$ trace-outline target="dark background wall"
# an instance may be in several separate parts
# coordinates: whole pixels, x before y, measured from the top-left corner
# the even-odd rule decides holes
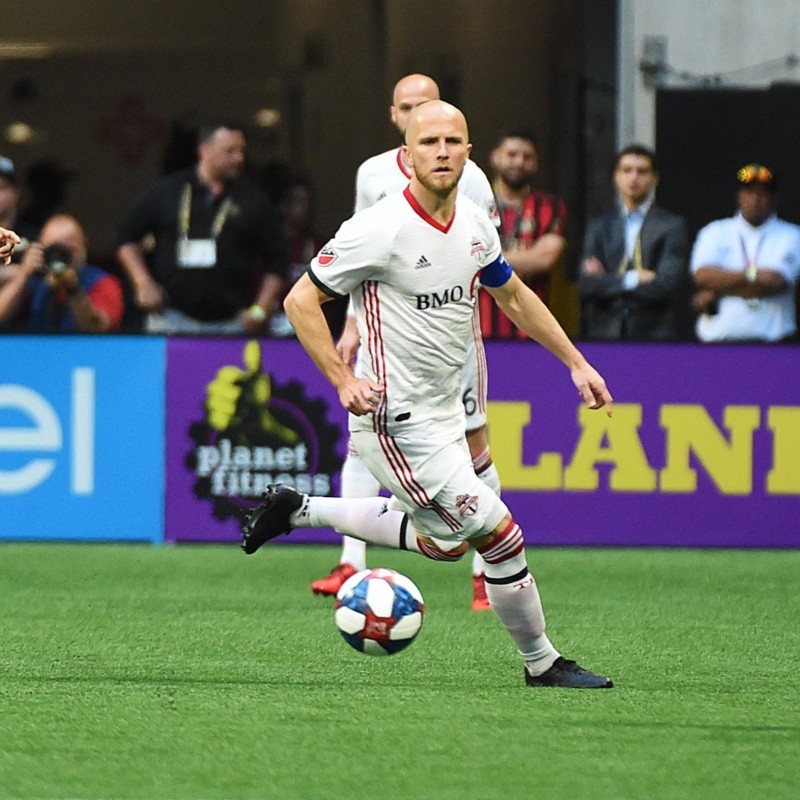
[[[658,196],[662,205],[686,216],[693,234],[710,220],[732,215],[736,208],[736,170],[747,163],[762,163],[775,170],[780,179],[779,214],[790,221],[800,224],[800,84],[778,84],[765,89],[664,89],[657,93],[657,142],[662,175]]]

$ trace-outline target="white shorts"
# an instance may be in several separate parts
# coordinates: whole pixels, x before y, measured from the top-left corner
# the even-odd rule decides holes
[[[393,494],[393,506],[408,514],[418,532],[444,542],[457,542],[491,533],[509,512],[502,500],[476,475],[465,439],[444,445],[381,434],[371,431],[352,431],[351,440],[370,472]]]
[[[487,393],[488,376],[485,352],[482,339],[479,338],[480,329],[478,329],[477,346],[474,338],[470,339],[468,344],[464,367],[461,375],[461,398],[464,406],[466,417],[466,431],[470,432],[483,427],[486,423]]]

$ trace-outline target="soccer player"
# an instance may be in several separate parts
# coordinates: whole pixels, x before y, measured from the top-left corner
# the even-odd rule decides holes
[[[341,403],[349,411],[352,443],[372,473],[393,493],[392,499],[308,497],[285,485],[271,486],[243,525],[242,550],[251,554],[267,541],[294,528],[332,526],[339,531],[373,543],[417,552],[434,560],[455,561],[473,546],[486,560],[486,587],[492,608],[513,639],[523,659],[526,685],[609,689],[611,681],[563,658],[546,636],[543,610],[535,581],[528,569],[522,532],[503,501],[475,473],[466,442],[459,385],[479,281],[513,322],[565,363],[581,399],[591,408],[612,408],[613,400],[602,378],[577,349],[539,298],[517,277],[502,255],[498,233],[485,213],[456,189],[470,150],[466,120],[457,108],[439,100],[415,107],[409,118],[404,153],[413,173],[408,187],[347,220],[315,259],[285,300],[286,311],[304,348],[338,392]],[[365,354],[356,375],[337,353],[320,307],[327,299],[351,292]]]
[[[461,386],[461,395],[466,415],[467,441],[476,471],[488,486],[500,494],[500,478],[490,456],[486,418],[487,385],[486,362],[476,309],[476,326],[470,333]],[[409,183],[411,171],[406,161],[403,147],[399,146],[368,159],[359,167],[356,180],[355,213],[371,206],[389,194],[403,190]],[[431,77],[419,74],[410,74],[401,79],[394,88],[390,118],[402,137],[405,133],[408,117],[412,110],[420,104],[440,97],[438,85]],[[357,571],[366,568],[366,546],[364,542],[345,535],[339,564],[325,577],[313,582],[311,587],[314,594],[335,595],[343,582]],[[342,497],[372,497],[380,494],[380,484],[367,468],[354,448],[350,447],[342,471]],[[487,215],[496,219],[494,195],[488,178],[473,161],[467,159],[459,184],[459,191],[484,209]],[[484,581],[485,564],[480,554],[475,552],[472,562],[472,609],[489,610]],[[354,315],[349,312],[344,331],[336,347],[347,364],[353,363],[359,348],[359,336]]]

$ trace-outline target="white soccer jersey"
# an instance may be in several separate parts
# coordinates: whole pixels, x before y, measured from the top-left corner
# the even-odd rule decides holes
[[[362,211],[389,195],[402,190],[410,183],[411,172],[404,163],[402,157],[402,148],[396,148],[370,158],[363,162],[357,171],[355,212]],[[459,192],[468,197],[485,211],[498,224],[499,218],[491,185],[485,173],[472,160],[467,160],[458,185]]]
[[[350,418],[350,430],[371,430],[400,437],[413,431],[414,438],[423,436],[429,441],[453,441],[464,435],[465,419],[459,388],[468,342],[481,334],[472,324],[480,271],[501,256],[499,234],[484,210],[458,192],[453,219],[444,227],[423,211],[407,187],[350,218],[310,264],[309,275],[320,289],[333,296],[351,294],[363,350],[357,374],[382,384],[386,390],[375,414]]]
[[[357,173],[355,211],[359,212],[371,206],[388,195],[401,191],[410,183],[411,172],[402,160],[402,148],[396,148],[370,158],[363,162]],[[467,355],[464,362],[461,383],[461,394],[467,415],[466,430],[471,431],[482,428],[486,423],[487,391],[487,368],[482,336],[470,337]],[[500,224],[499,215],[490,182],[483,171],[472,160],[467,160],[458,185],[459,194],[466,196],[484,210],[498,229]],[[479,310],[476,303],[473,324],[476,331],[480,330]]]

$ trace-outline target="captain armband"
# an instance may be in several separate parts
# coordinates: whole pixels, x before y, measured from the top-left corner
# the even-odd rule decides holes
[[[485,286],[495,288],[503,286],[511,279],[513,272],[512,268],[501,253],[496,260],[482,269],[480,276],[480,283]]]

